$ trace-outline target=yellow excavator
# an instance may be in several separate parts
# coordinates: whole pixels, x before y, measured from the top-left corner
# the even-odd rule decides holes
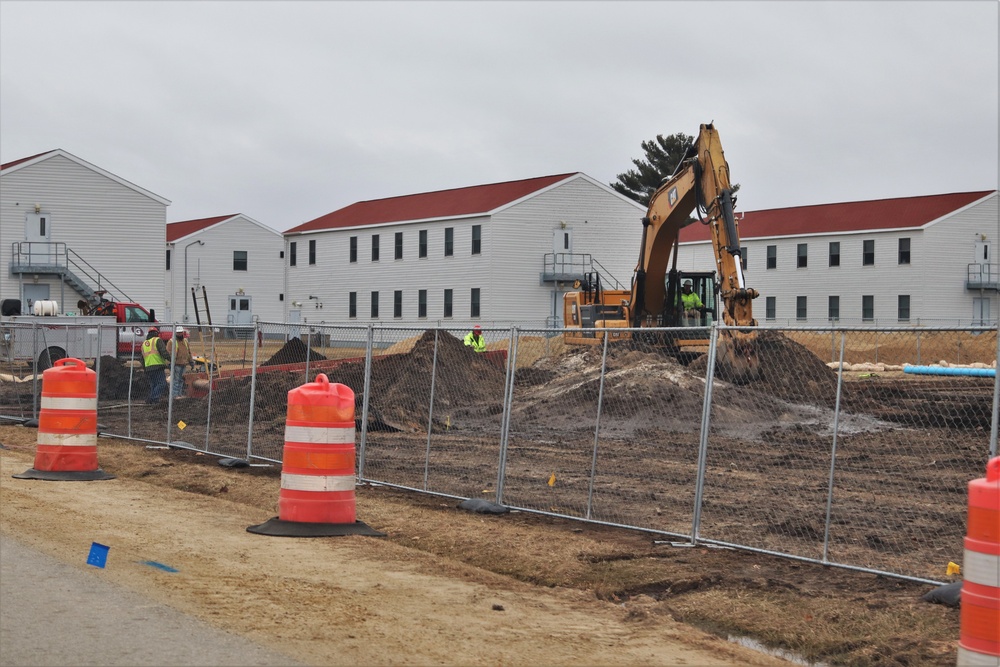
[[[671,176],[651,196],[644,219],[640,254],[630,290],[604,290],[598,274],[589,274],[574,286],[579,289],[564,296],[565,343],[599,345],[607,335],[610,341],[641,339],[643,343],[661,346],[685,363],[708,351],[709,342],[705,329],[634,333],[626,329],[689,327],[707,327],[720,317],[728,327],[755,327],[751,302],[759,293],[745,285],[737,221],[734,214],[735,198],[728,167],[717,132],[712,124],[702,124],[697,138]],[[751,381],[760,375],[754,330],[723,329],[720,336],[716,356],[716,374],[735,383]],[[717,270],[708,272],[682,272],[677,270],[677,248],[680,229],[697,221],[710,227]],[[692,292],[700,297],[701,311],[692,319],[682,297],[682,282],[692,281]]]

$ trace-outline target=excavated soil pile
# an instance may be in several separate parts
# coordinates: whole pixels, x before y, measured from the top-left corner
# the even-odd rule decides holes
[[[264,366],[269,366],[302,363],[306,363],[307,359],[310,361],[319,361],[328,360],[326,357],[311,349],[303,343],[301,339],[297,338],[291,338],[282,348],[266,361],[259,365]]]

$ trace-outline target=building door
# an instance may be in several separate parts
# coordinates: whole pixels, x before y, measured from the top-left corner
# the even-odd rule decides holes
[[[50,266],[55,264],[55,254],[51,245],[51,235],[50,214],[43,212],[26,214],[25,233],[25,239],[28,243],[24,249],[28,254],[28,264],[35,266],[41,265]]]
[[[253,321],[252,316],[252,297],[244,294],[238,294],[229,296],[229,312],[227,318],[227,323],[236,326],[242,326],[251,325]]]
[[[572,272],[572,229],[561,227],[553,231],[554,274],[567,274]]]
[[[289,339],[299,338],[301,335],[301,327],[299,326],[301,321],[301,309],[290,309],[288,312],[288,323],[291,325],[289,329]]]
[[[973,298],[973,326],[978,326],[991,324],[991,298]]]
[[[980,272],[981,284],[991,282],[991,269],[990,265],[991,253],[991,244],[984,241],[977,241],[975,245],[976,258],[975,261],[978,266]],[[996,281],[996,276],[992,276],[992,280]]]
[[[32,314],[33,302],[40,300],[49,300],[50,296],[50,286],[47,284],[40,284],[31,283],[24,284],[23,305],[22,313],[27,315]]]

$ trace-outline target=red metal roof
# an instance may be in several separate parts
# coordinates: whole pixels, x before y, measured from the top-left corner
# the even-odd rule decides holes
[[[358,202],[287,230],[285,234],[395,222],[483,214],[487,213],[573,176],[575,172],[521,180],[468,187]]]
[[[0,165],[0,171],[2,171],[17,165],[34,159],[43,155],[56,152],[55,150],[48,151],[27,157],[22,158],[6,163]]]
[[[234,217],[239,214],[228,215],[170,223],[166,227],[166,239],[167,243],[171,243],[177,240],[218,223]]]
[[[738,223],[741,239],[760,237],[815,234],[902,228],[917,228],[970,204],[994,192],[984,191],[805,206],[746,212]],[[681,229],[680,242],[694,242],[711,240],[710,226],[696,223]]]

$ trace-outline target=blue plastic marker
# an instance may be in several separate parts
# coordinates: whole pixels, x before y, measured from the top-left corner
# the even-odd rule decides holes
[[[87,564],[100,568],[105,568],[110,547],[93,541],[87,560]]]
[[[141,564],[149,566],[168,572],[175,573],[179,571],[179,570],[164,564],[154,561],[146,561],[140,561],[140,565]]]

